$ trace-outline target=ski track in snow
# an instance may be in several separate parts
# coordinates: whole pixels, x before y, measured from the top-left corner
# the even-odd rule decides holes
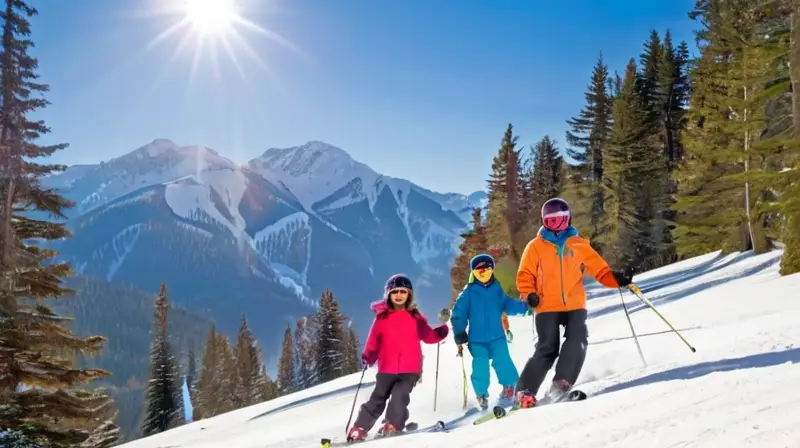
[[[560,404],[516,413],[502,420],[472,427],[468,418],[449,433],[422,433],[368,443],[369,447],[545,447],[605,448],[610,447],[800,447],[800,389],[798,385],[800,355],[799,301],[800,275],[778,276],[780,251],[759,255],[737,254],[721,257],[716,252],[637,276],[635,281],[664,316],[698,349],[693,354],[659,317],[626,291],[625,296],[648,366],[643,367],[621,307],[619,292],[592,285],[590,289],[590,343],[586,363],[577,387],[591,395],[585,402]],[[243,448],[285,448],[318,446],[321,437],[342,440],[360,372],[271,401],[196,422],[121,446],[128,448],[162,447],[213,448],[224,446]],[[411,396],[410,419],[424,426],[439,420],[450,421],[461,417],[461,367],[451,335],[441,346],[437,413],[432,411],[437,347],[424,344],[424,377]],[[532,318],[511,317],[510,322],[516,338],[509,348],[519,370],[533,351]],[[362,404],[372,391],[372,386],[362,387],[356,404]],[[365,384],[375,380],[375,367],[364,376]],[[501,388],[493,383],[490,392],[497,397]],[[466,356],[466,372],[470,374],[470,356]],[[540,393],[553,377],[551,370]],[[471,407],[475,398],[470,388],[469,403]]]
[[[109,254],[115,257],[109,263],[109,267],[106,280],[110,282],[124,262],[127,256],[133,249],[142,231],[146,229],[147,225],[140,223],[125,228],[121,231],[110,241],[110,249],[114,252]]]

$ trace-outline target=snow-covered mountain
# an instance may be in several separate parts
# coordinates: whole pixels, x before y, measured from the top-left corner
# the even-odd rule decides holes
[[[95,165],[79,165],[44,180],[46,186],[57,188],[77,204],[68,214],[73,237],[58,244],[57,250],[81,273],[131,285],[155,293],[164,279],[177,302],[215,318],[223,328],[232,332],[242,312],[257,323],[254,330],[270,344],[276,343],[286,323],[312,311],[321,292],[329,287],[362,333],[369,327],[368,303],[381,293],[382,283],[391,273],[406,272],[416,280],[423,309],[431,313],[450,300],[449,267],[470,214],[469,204],[481,205],[481,191],[469,196],[432,192],[408,181],[381,175],[338,148],[316,141],[285,149],[272,149],[241,167],[210,149],[196,146],[182,147],[162,138],[121,157]]]
[[[782,277],[778,273],[781,251],[755,255],[751,253],[708,254],[635,276],[634,280],[660,312],[698,350],[693,353],[659,317],[630,293],[623,294],[631,320],[629,325],[618,291],[593,284],[588,287],[589,330],[590,338],[586,361],[576,386],[588,394],[588,400],[525,410],[476,426],[471,423],[479,417],[472,388],[467,381],[468,409],[462,409],[463,374],[471,375],[471,363],[456,356],[452,333],[441,345],[423,345],[424,363],[422,381],[414,388],[409,405],[410,420],[423,428],[442,420],[449,432],[421,432],[378,440],[376,447],[571,447],[589,448],[748,447],[796,447],[800,438],[800,395],[796,386],[800,368],[800,329],[798,325],[800,274]],[[324,437],[341,444],[354,400],[356,414],[375,386],[375,367],[363,374],[356,373],[307,389],[121,445],[125,448],[215,448],[221,445],[242,448],[298,448],[314,446]],[[534,350],[532,318],[511,316],[509,322],[516,336],[508,348],[517,367],[521,369]],[[552,369],[538,393],[542,397],[554,375]],[[499,397],[500,387],[492,375],[491,397]],[[637,342],[641,347],[646,365],[637,351]],[[754,304],[753,297],[770,297]],[[379,424],[368,432],[373,436]]]

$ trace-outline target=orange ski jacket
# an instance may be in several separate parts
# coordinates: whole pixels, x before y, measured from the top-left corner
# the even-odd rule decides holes
[[[522,255],[516,278],[516,287],[524,298],[530,293],[536,293],[540,300],[535,312],[555,312],[586,309],[586,295],[583,283],[583,277],[586,272],[606,287],[617,289],[618,285],[608,264],[591,246],[588,240],[579,236],[576,229],[571,226],[557,234],[542,227],[535,238],[528,243]]]

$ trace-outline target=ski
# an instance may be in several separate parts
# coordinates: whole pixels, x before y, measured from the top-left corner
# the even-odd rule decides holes
[[[489,412],[474,420],[472,424],[476,425],[498,418],[502,417],[507,411],[513,409],[515,405],[511,405],[503,406],[497,405],[492,408],[491,412]]]
[[[342,440],[337,441],[327,438],[321,439],[320,443],[322,448],[344,447],[354,445],[358,445],[372,441],[418,433],[431,432],[448,432],[449,430],[443,421],[437,421],[435,424],[420,428],[417,423],[409,423],[406,429],[398,433],[390,435],[379,435],[362,440],[355,440],[351,441],[347,440],[342,441]]]
[[[473,425],[478,425],[490,421],[502,418],[513,412],[527,408],[521,408],[516,405],[508,407],[496,406],[493,408],[492,412],[477,419],[473,423]],[[567,402],[582,401],[589,397],[585,392],[577,389],[574,389],[569,392],[558,399],[553,401],[544,399],[533,407],[528,409],[535,409],[546,405]]]

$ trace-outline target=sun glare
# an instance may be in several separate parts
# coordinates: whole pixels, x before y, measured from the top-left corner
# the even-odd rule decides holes
[[[175,37],[177,45],[164,67],[170,67],[178,56],[188,51],[193,53],[192,57],[188,87],[196,74],[207,69],[201,66],[201,59],[209,58],[215,79],[221,80],[224,61],[219,57],[226,54],[242,80],[246,80],[251,70],[240,57],[244,56],[256,64],[262,73],[270,74],[270,68],[263,59],[267,49],[264,42],[252,42],[253,38],[260,37],[287,48],[300,56],[305,55],[290,42],[263,25],[253,22],[253,7],[260,9],[276,7],[277,0],[148,0],[152,5],[142,12],[144,17],[165,16],[175,17],[174,21],[148,42],[145,51],[149,51],[164,42]]]
[[[193,28],[202,35],[214,34],[215,35],[223,33],[231,29],[238,16],[236,5],[234,0],[186,0],[185,9],[187,18]]]

